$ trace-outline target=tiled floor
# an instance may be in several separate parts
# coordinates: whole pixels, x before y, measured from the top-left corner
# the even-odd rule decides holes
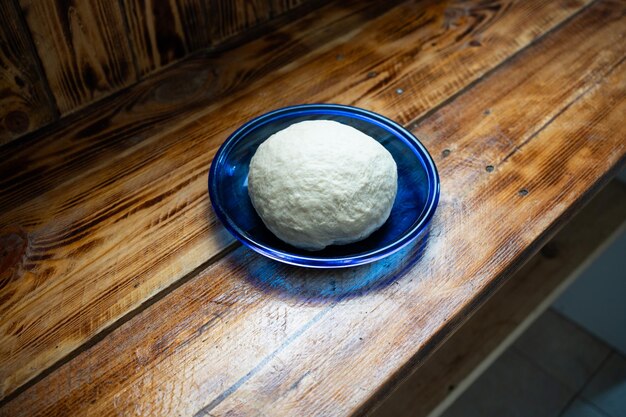
[[[603,342],[552,310],[548,310],[506,351],[443,413],[444,417],[621,417],[626,417],[626,359]]]
[[[626,356],[626,303],[624,299],[626,295],[626,281],[624,273],[626,266],[626,229],[572,284],[554,303],[554,309],[608,343],[622,354]]]

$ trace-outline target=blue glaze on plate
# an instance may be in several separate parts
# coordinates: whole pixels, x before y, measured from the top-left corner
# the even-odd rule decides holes
[[[209,174],[209,193],[215,213],[229,231],[241,242],[256,251],[270,258],[293,265],[320,268],[348,267],[372,262],[394,253],[423,234],[426,230],[438,203],[440,188],[439,177],[433,160],[423,145],[408,131],[396,123],[380,115],[360,108],[331,104],[309,104],[289,107],[270,112],[256,118],[236,130],[222,145],[213,160]],[[306,120],[332,120],[354,127],[379,141],[392,155],[398,167],[398,192],[389,218],[383,226],[364,240],[346,245],[333,245],[319,251],[308,251],[294,247],[280,240],[267,229],[251,204],[247,189],[247,178],[250,161],[258,146],[274,133],[291,125]]]

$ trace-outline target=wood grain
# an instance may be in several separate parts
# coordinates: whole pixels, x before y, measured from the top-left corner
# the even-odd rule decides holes
[[[247,30],[303,5],[305,0],[268,1],[233,3],[223,0],[217,1],[210,7],[224,16],[209,13],[209,0],[132,0],[118,3],[100,0],[76,1],[69,0],[21,1],[30,28],[24,29],[22,22],[23,18],[14,6],[18,0],[7,0],[0,10],[2,53],[3,72],[1,89],[4,114],[0,115],[0,145],[50,123],[58,118],[57,104],[50,100],[44,85],[47,76],[63,116],[94,102],[167,65],[179,60],[189,53],[211,46],[220,46],[222,40],[235,36],[245,40]],[[39,57],[33,54],[29,29],[36,40]],[[46,77],[38,72],[38,57],[43,62]],[[211,32],[219,34],[217,42],[211,40]],[[133,56],[136,61],[137,75]]]
[[[132,104],[148,92],[155,93],[135,109],[126,102],[112,101],[110,108],[101,108],[97,117],[78,122],[58,132],[67,142],[42,148],[34,146],[11,153],[2,200],[7,210],[0,220],[9,238],[24,236],[28,244],[17,264],[11,264],[3,290],[1,312],[13,318],[2,327],[1,350],[10,353],[2,364],[5,395],[45,369],[147,299],[214,258],[232,242],[211,213],[206,193],[206,172],[216,148],[231,130],[247,119],[272,107],[303,101],[371,102],[369,107],[407,123],[485,73],[523,47],[580,9],[584,5],[537,1],[511,4],[480,28],[484,36],[493,34],[493,48],[475,48],[455,41],[459,34],[476,27],[475,20],[467,19],[453,27],[441,26],[446,18],[445,9],[424,3],[407,2],[381,15],[379,6],[368,8],[358,1],[357,14],[344,5],[333,5],[287,27],[291,30],[305,27],[304,35],[282,49],[266,48],[276,42],[284,44],[284,35],[274,34],[241,49],[220,55],[220,93],[224,98],[194,114],[185,103],[198,92],[202,104],[207,91],[195,86],[179,101],[178,89],[155,91],[150,88],[132,90],[127,98]],[[620,54],[615,48],[603,53],[604,59],[592,48],[588,56],[589,67],[571,74],[573,81],[592,73],[602,76],[606,64]],[[422,71],[427,63],[444,59],[460,59],[468,64],[468,71],[436,71],[426,80]],[[397,77],[406,85],[424,86],[419,96],[407,88],[406,101],[383,99]],[[413,54],[414,59],[403,58],[402,51],[423,38],[433,39],[431,32],[439,32],[440,46]],[[416,10],[421,17],[398,33],[395,22]],[[206,79],[206,61],[198,61],[200,86],[214,87],[213,79]],[[188,81],[194,73],[175,73],[171,88]],[[240,71],[225,71],[247,55],[251,65]],[[335,59],[350,39],[354,48],[340,60]],[[506,36],[505,28],[522,26],[522,22],[537,22]],[[12,172],[11,166],[26,166],[30,172]],[[179,117],[179,125],[165,123],[173,117]],[[325,30],[310,29],[318,21]],[[320,71],[328,73],[328,77],[316,78]],[[485,13],[481,4],[475,14]],[[182,108],[172,116],[171,108]],[[378,76],[367,76],[378,69]]]
[[[247,91],[236,94],[218,105],[210,106],[194,118],[186,116],[184,125],[170,130],[162,129],[158,134],[127,149],[118,149],[118,154],[101,165],[90,163],[85,175],[74,175],[63,185],[7,212],[1,223],[26,231],[30,244],[22,266],[2,291],[6,300],[2,309],[14,319],[6,325],[2,346],[14,353],[5,371],[12,376],[4,381],[9,391],[59,359],[131,309],[216,255],[230,242],[211,214],[206,196],[205,176],[213,152],[229,131],[244,120],[267,109],[266,100],[271,100],[276,106],[305,97],[322,101],[348,92],[371,91],[372,96],[387,88],[386,83],[366,77],[371,67],[365,59],[370,58],[381,65],[380,57],[370,52],[385,39],[395,48],[413,43],[401,41],[416,35],[408,29],[394,38],[394,22],[416,6],[412,3],[406,3],[348,33],[365,43],[339,63],[341,83],[302,84],[298,81],[320,71],[320,62],[326,62],[329,69],[337,67],[336,55],[346,38],[339,38],[335,48],[325,45],[323,51],[304,56],[300,66],[268,75],[270,81],[250,84]],[[458,56],[476,63],[476,72],[441,72],[442,78],[434,78],[430,84],[431,96],[443,101],[454,91],[450,86],[469,83],[497,64],[491,49],[469,48],[463,44],[455,50]],[[528,13],[551,13],[553,18],[540,21],[546,31],[576,10],[551,2],[534,4],[525,3],[507,9],[507,13],[493,20],[492,31],[528,18]],[[538,36],[534,26],[498,41],[498,51],[508,50],[512,53],[523,46],[521,38],[530,42]],[[443,17],[444,11],[420,4],[425,10],[415,27],[423,31],[425,26],[437,31]],[[430,54],[423,54],[421,59],[404,63],[421,72],[425,61],[436,60],[439,49],[433,49]],[[94,139],[87,150],[74,140],[71,145],[81,148],[81,155],[107,154]],[[393,102],[399,107],[384,109],[382,99],[377,110],[406,117],[402,107],[415,102]],[[57,149],[54,158],[61,157],[70,173],[74,168],[71,159]],[[95,131],[110,143],[116,138],[104,122],[105,134]],[[279,62],[288,61],[291,51],[278,55]],[[222,125],[213,124],[217,114],[228,123]],[[224,79],[238,81],[242,75],[237,72]],[[20,323],[29,323],[17,336],[12,328],[20,328]],[[315,36],[298,44],[314,44]],[[345,29],[345,20],[331,20]],[[601,67],[590,65],[588,71],[601,71]],[[64,307],[60,310],[54,301],[60,298]],[[406,70],[403,77],[420,77]],[[154,120],[144,117],[140,121],[154,124]],[[163,178],[173,179],[164,188]],[[125,133],[119,140],[133,140]],[[283,91],[293,92],[290,97],[282,96]],[[256,46],[243,50],[256,53]],[[445,54],[452,54],[454,48],[448,47]],[[18,195],[34,190],[21,189]],[[19,280],[22,275],[34,278]],[[468,27],[456,27],[459,32]],[[76,165],[87,163],[79,159]]]
[[[125,14],[130,32],[131,45],[136,57],[139,69],[141,75],[145,75],[182,57],[187,53],[200,47],[208,45],[208,26],[204,2],[200,0],[132,0],[124,2]]]
[[[209,25],[211,30],[210,38],[213,44],[218,44],[231,37],[260,24],[261,23],[270,19],[272,11],[272,2],[269,0],[233,0],[229,1],[217,0],[208,0],[208,6],[210,21]]]
[[[128,93],[105,100],[79,114],[68,117],[32,138],[32,143],[0,148],[0,157],[4,162],[0,167],[0,211],[7,211],[68,181],[72,181],[98,166],[106,165],[120,154],[130,152],[147,140],[156,140],[155,136],[189,123],[207,111],[215,112],[219,103],[246,95],[272,81],[264,79],[286,65],[309,60],[308,54],[325,45],[337,45],[349,29],[358,27],[391,7],[391,1],[381,5],[372,2],[351,1],[340,8],[332,5],[288,24],[276,31],[234,50],[195,57],[130,89]]]
[[[271,13],[272,16],[277,16],[301,6],[307,2],[307,0],[272,0],[270,1]],[[312,0],[308,0],[310,2]]]
[[[371,417],[392,417],[396,416],[427,417],[453,390],[458,397],[457,388],[494,349],[501,349],[503,344],[515,332],[519,334],[520,328],[528,319],[530,314],[536,318],[549,304],[544,303],[560,293],[562,286],[578,272],[614,234],[626,220],[626,185],[614,180],[604,189],[519,271],[512,276],[497,292],[429,357],[372,413]]]
[[[122,13],[118,2],[102,0],[20,0],[21,6],[43,65],[47,79],[61,114],[64,115],[136,81],[137,77],[131,52],[125,32]]]
[[[354,288],[354,283],[339,274],[324,275],[278,266],[241,250],[219,262],[207,275],[220,274],[219,267],[238,270],[243,279],[259,283],[260,291],[266,293],[272,290],[294,302],[282,314],[295,322],[302,318],[300,303],[315,301],[299,288],[314,280],[331,292],[343,278],[349,287],[338,289],[336,298],[318,307],[317,314],[291,332],[287,331],[279,344],[250,367],[230,366],[234,371],[223,389],[200,376],[195,381],[210,398],[196,415],[263,415],[279,409],[283,415],[362,415],[429,353],[518,266],[537,250],[563,221],[596,190],[597,181],[610,175],[625,162],[625,133],[621,121],[626,105],[626,64],[623,59],[601,85],[581,97],[575,97],[552,122],[545,123],[516,145],[518,150],[498,164],[496,175],[488,175],[482,166],[465,168],[465,181],[455,181],[449,176],[443,177],[442,188],[449,194],[441,206],[424,251],[414,248],[374,270],[364,271],[359,278],[376,277],[374,282],[365,289]],[[443,131],[463,114],[466,125],[481,112],[448,108],[453,116],[434,121],[441,133],[426,142],[433,152],[447,136]],[[246,332],[235,349],[229,345],[227,358],[256,356],[258,347],[253,342],[242,343],[252,336]],[[246,328],[246,323],[257,323],[250,333],[265,332],[260,318],[268,315],[248,307],[246,317],[237,316],[238,328]],[[187,343],[181,355],[201,354],[198,348],[210,346],[218,340],[209,338]],[[201,359],[184,362],[194,367],[193,375],[212,374],[213,367]],[[467,160],[473,153],[457,147],[455,159]],[[281,307],[280,302],[268,301],[270,311]],[[149,373],[137,380],[144,382],[157,375]],[[518,82],[509,71],[507,81]],[[213,335],[217,338],[224,334],[219,328]],[[473,169],[483,177],[471,178]],[[231,316],[223,315],[223,320],[230,323]],[[529,121],[517,114],[516,121]],[[203,355],[215,360],[218,354]],[[480,92],[475,90],[470,94],[480,96]]]
[[[22,23],[17,9],[12,1],[2,1],[0,5],[0,69],[0,133],[0,146],[19,136],[34,130],[56,120],[57,114],[55,104],[50,101],[46,91],[46,87],[38,69],[37,59],[27,30]]]
[[[305,270],[276,264],[241,247],[191,278],[175,290],[14,398],[1,411],[7,415],[52,415],[67,410],[92,415],[117,413],[207,415],[261,415],[279,410],[285,415],[318,415],[362,413],[437,346],[462,319],[502,283],[505,277],[530,256],[626,160],[622,114],[626,111],[625,46],[618,42],[626,30],[623,3],[600,1],[484,78],[412,128],[437,158],[442,178],[442,201],[427,240],[384,261],[359,268],[330,272]],[[289,73],[272,87],[298,94]],[[207,134],[199,119],[186,127],[191,138]],[[221,108],[227,115],[234,110],[242,98]],[[187,179],[184,168],[192,163],[171,165]],[[491,173],[485,170],[486,162],[496,167]],[[193,193],[193,181],[183,186]],[[121,245],[136,245],[139,239]]]

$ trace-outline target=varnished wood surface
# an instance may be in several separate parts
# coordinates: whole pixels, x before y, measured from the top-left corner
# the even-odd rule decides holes
[[[42,371],[45,375],[3,402],[6,415],[73,413],[104,414],[138,412],[155,415],[224,413],[316,415],[361,413],[428,353],[600,185],[624,159],[624,131],[620,122],[624,111],[624,5],[619,2],[535,2],[447,5],[406,1],[386,12],[380,5],[331,5],[286,29],[228,53],[185,63],[180,69],[203,68],[204,59],[224,65],[214,80],[204,76],[190,95],[205,106],[162,104],[137,86],[126,97],[108,101],[101,111],[58,128],[59,141],[34,138],[26,145],[13,147],[2,167],[6,174],[1,197],[3,238],[10,250],[3,273],[2,315],[13,318],[1,325],[3,395],[9,394]],[[372,108],[409,126],[435,155],[442,178],[442,202],[423,251],[414,246],[381,263],[339,272],[315,272],[278,265],[241,248],[225,255],[223,251],[232,241],[213,218],[206,193],[206,175],[212,154],[229,132],[246,119],[276,106],[309,101],[332,101]],[[190,74],[173,69],[159,81],[191,79]],[[264,48],[282,37],[285,49]],[[231,63],[249,55],[241,71]],[[137,311],[131,311],[154,294],[160,294]],[[303,36],[289,30],[304,28]],[[349,6],[362,10],[354,16]]]
[[[210,393],[211,401],[201,400],[205,404],[198,415],[223,415],[229,412],[258,415],[280,410],[290,415],[362,414],[377,400],[376,387],[380,396],[410,368],[420,361],[473,309],[496,287],[502,278],[515,269],[568,213],[582,195],[578,192],[588,178],[601,178],[603,170],[594,157],[603,158],[609,167],[623,160],[623,134],[611,139],[604,129],[619,131],[626,106],[626,82],[622,74],[626,66],[622,64],[606,80],[605,84],[583,100],[579,99],[537,135],[517,144],[521,149],[496,165],[497,175],[474,179],[472,187],[454,188],[453,175],[447,175],[441,186],[450,193],[442,205],[423,254],[412,248],[385,263],[365,269],[358,278],[348,273],[329,276],[281,267],[239,249],[206,272],[206,277],[218,275],[224,267],[232,280],[232,269],[238,270],[242,279],[258,283],[262,294],[272,288],[278,301],[269,308],[285,318],[281,327],[285,331],[280,343],[258,346],[246,330],[251,322],[260,327],[267,316],[267,304],[258,301],[258,310],[247,307],[245,319],[237,315],[238,325],[227,326],[242,331],[236,346],[228,345],[225,358],[250,356],[260,350],[267,355],[247,366],[231,368],[225,389],[211,383],[215,391],[205,388],[208,379],[190,376],[223,374],[223,370],[201,361],[190,361],[196,367],[186,376]],[[182,350],[169,357],[200,353],[208,346],[220,350],[221,340],[217,329],[215,340],[209,336],[190,337]],[[154,366],[155,373],[147,372],[138,380],[146,393],[151,378],[160,374],[161,368]],[[316,304],[313,295],[330,293],[330,301]],[[457,167],[455,172],[465,171],[464,178],[471,178],[473,169]],[[369,278],[375,281],[362,291],[357,287]],[[218,315],[227,323],[233,318],[228,311]],[[582,160],[592,155],[595,166],[584,164]],[[165,409],[165,414],[180,407],[179,403]],[[605,100],[618,104],[610,109],[604,106]],[[462,149],[456,148],[461,158],[469,156]],[[317,308],[301,307],[305,300]],[[184,369],[181,363],[173,362],[173,368]],[[426,141],[433,151],[438,147],[431,141]],[[440,119],[443,127],[453,120]],[[588,138],[602,138],[602,145]],[[254,299],[252,290],[244,302]],[[492,198],[496,189],[500,198]],[[306,288],[316,281],[312,291]]]
[[[119,3],[105,0],[19,0],[44,68],[46,77],[62,115],[77,109],[94,100],[130,84],[137,80],[132,54],[125,32],[122,13]]]
[[[0,108],[0,145],[44,126],[85,106],[90,105],[181,59],[188,54],[207,49],[221,49],[259,36],[259,32],[270,31],[272,25],[279,25],[323,4],[325,0],[262,0],[234,2],[227,0],[5,0],[0,7]]]
[[[354,2],[352,10],[344,5],[333,5],[285,28],[284,35],[272,35],[211,60],[223,65],[214,79],[205,60],[159,81],[160,90],[121,115],[118,110],[155,89],[151,85],[139,90],[84,120],[79,120],[47,138],[41,149],[22,148],[9,153],[1,203],[6,209],[1,221],[10,235],[25,233],[30,244],[2,292],[6,300],[1,311],[13,319],[5,325],[1,347],[12,354],[6,356],[4,384],[8,392],[45,369],[151,296],[175,282],[220,253],[232,241],[210,212],[206,189],[206,174],[213,153],[229,132],[245,120],[272,107],[306,101],[336,101],[368,107],[406,123],[429,110],[432,102],[439,103],[507,58],[503,51],[515,52],[580,9],[581,4],[565,8],[555,2],[519,3],[493,10],[507,9],[481,28],[483,36],[493,36],[494,46],[483,48],[468,46],[469,39],[455,40],[485,18],[466,18],[452,25],[449,11],[423,3],[405,3],[384,14],[376,3],[364,8],[362,2]],[[406,45],[421,47],[418,41],[432,30],[442,32],[427,45],[435,44],[412,60],[404,59]],[[439,66],[429,79],[422,75],[439,60],[453,62],[456,58],[474,66],[462,72]],[[394,23],[409,13],[417,13],[420,18],[398,33]],[[198,77],[201,86],[179,95],[179,86],[189,82],[190,74]],[[530,25],[507,37],[498,34],[529,21],[538,21],[541,27]],[[184,112],[190,97],[208,105],[203,109]],[[248,57],[249,64],[229,73],[236,60]],[[283,49],[275,50],[290,33],[298,34]],[[39,278],[28,286],[19,277],[32,275]],[[472,16],[482,16],[490,11],[478,5]],[[328,77],[312,77],[324,68],[332,75]],[[599,71],[603,62],[584,70]],[[395,92],[400,85],[407,90],[401,96]],[[18,335],[14,332],[22,323],[28,323]],[[59,297],[63,300],[63,309],[56,308]],[[215,101],[207,104],[202,92]],[[322,27],[317,30],[311,29],[317,21]],[[123,255],[115,248],[124,247]],[[48,342],[40,343],[44,334]]]
[[[427,417],[436,413],[444,399],[449,403],[448,395],[453,394],[455,399],[461,394],[459,384],[466,384],[465,379],[488,357],[505,349],[504,344],[513,342],[514,332],[518,335],[525,329],[520,326],[527,326],[544,311],[584,266],[588,264],[626,223],[626,185],[614,180],[604,189],[552,239],[516,273],[436,351],[428,358],[387,398],[376,409],[370,417]]]
[[[0,5],[0,67],[0,146],[14,137],[34,130],[56,120],[57,116],[46,90],[45,84],[42,78],[42,74],[38,67],[37,60],[32,42],[29,36],[28,30],[20,19],[19,11],[12,1],[2,1]]]
[[[253,92],[280,76],[274,72],[295,61],[310,61],[309,53],[324,46],[336,46],[342,43],[341,37],[352,28],[357,28],[392,6],[385,4],[381,7],[371,2],[352,1],[344,7],[330,6],[287,25],[277,31],[235,50],[201,56],[187,61],[164,73],[132,88],[128,93],[102,101],[99,106],[87,109],[84,113],[66,118],[29,139],[37,146],[17,144],[0,148],[0,156],[4,162],[0,167],[0,211],[4,212],[16,207],[88,171],[107,164],[121,152],[138,148],[137,143],[147,141],[155,142],[158,135],[176,139],[163,133],[181,125],[189,124],[200,115],[208,111],[216,112],[222,102],[230,102],[246,94],[251,99],[266,94]],[[223,129],[229,129],[245,119],[239,117]],[[316,84],[318,89],[328,83],[320,78]],[[325,65],[331,66],[336,62],[333,56]],[[282,92],[276,99],[284,99]]]

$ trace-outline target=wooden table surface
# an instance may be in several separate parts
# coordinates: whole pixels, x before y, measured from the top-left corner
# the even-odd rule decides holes
[[[322,416],[364,414],[437,347],[625,164],[626,158],[626,2],[596,0],[456,1],[334,1],[303,17],[277,23],[270,32],[234,49],[200,54],[28,138],[0,147],[0,416],[69,415],[231,416],[264,415]],[[440,204],[427,239],[377,263],[351,269],[315,271],[283,265],[264,258],[234,242],[212,213],[206,187],[209,164],[220,143],[241,123],[270,109],[308,102],[332,102],[368,108],[400,122],[420,138],[435,159],[442,180]]]

